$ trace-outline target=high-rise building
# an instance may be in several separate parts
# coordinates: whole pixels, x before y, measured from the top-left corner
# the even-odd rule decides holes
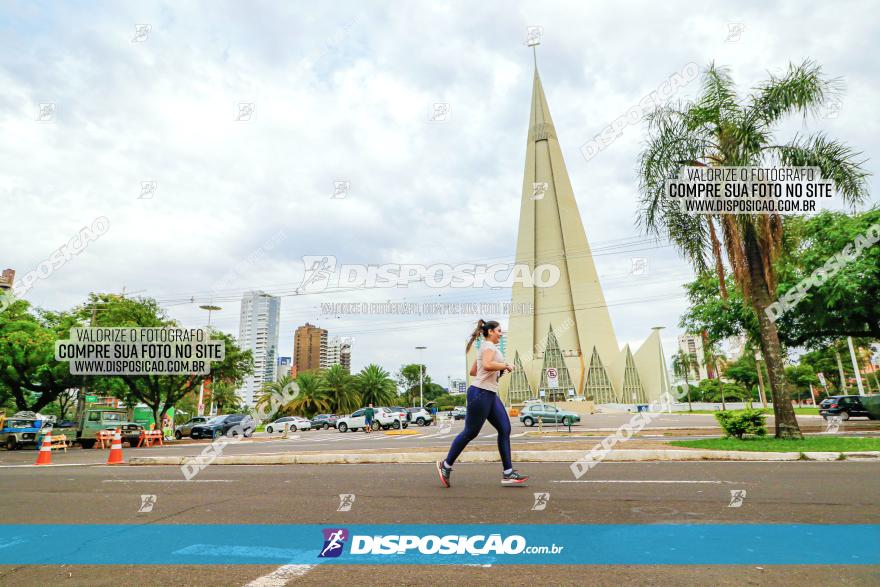
[[[690,356],[691,369],[691,373],[696,376],[696,382],[709,378],[709,374],[705,363],[703,341],[702,336],[691,334],[683,334],[678,337],[679,349]]]
[[[15,270],[8,268],[3,270],[0,274],[0,290],[8,290],[12,288],[14,281],[15,274]]]
[[[467,381],[464,379],[450,379],[449,386],[449,395],[461,395],[466,393],[467,389]]]
[[[285,357],[278,357],[277,368],[276,372],[275,381],[282,379],[282,378],[291,374],[292,357],[283,356]]]
[[[509,341],[506,359],[517,368],[500,380],[499,395],[508,404],[539,397],[581,397],[600,403],[644,403],[659,398],[670,390],[658,328],[654,330],[634,353],[628,344],[621,349],[618,343],[569,177],[537,67],[534,73],[516,253],[516,265],[529,268],[535,275],[544,275],[554,266],[559,279],[535,285],[516,281],[512,287],[513,307],[533,307],[532,314],[512,313],[509,320]],[[539,274],[535,267],[544,268]]]
[[[339,364],[349,372],[351,367],[351,352],[352,340],[347,337],[334,337],[327,340],[326,348],[321,357],[321,368],[326,369],[335,364]]]
[[[280,298],[258,291],[248,291],[243,294],[241,303],[240,322],[238,342],[242,350],[252,350],[254,362],[254,373],[246,378],[243,386],[238,392],[246,407],[255,405],[258,393],[264,384],[274,382],[277,369],[277,354],[279,334],[280,310]]]
[[[327,331],[316,326],[308,323],[295,329],[294,341],[293,363],[296,373],[313,370],[322,369],[322,358],[326,362],[327,346]]]

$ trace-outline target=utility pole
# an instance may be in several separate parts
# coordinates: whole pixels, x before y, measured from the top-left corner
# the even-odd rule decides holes
[[[855,375],[858,391],[860,396],[864,396],[865,394],[864,390],[857,360],[854,350],[853,346],[852,337],[848,335],[847,341]]]
[[[762,407],[766,409],[767,407],[766,395],[765,392],[761,364],[761,356],[760,352],[755,352],[756,369],[758,378],[760,399],[762,403]]]
[[[424,368],[423,354],[421,351],[427,350],[427,346],[416,346],[415,348],[421,352],[419,353],[420,359],[420,378],[419,382],[420,388],[420,407],[424,408],[423,395],[423,390]]]

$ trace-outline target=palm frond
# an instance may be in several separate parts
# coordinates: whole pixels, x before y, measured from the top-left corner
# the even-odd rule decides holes
[[[843,92],[843,84],[841,78],[827,78],[823,76],[821,66],[811,60],[806,60],[799,65],[790,64],[786,73],[781,76],[771,74],[768,80],[757,87],[751,98],[749,110],[750,116],[761,123],[768,126],[776,122],[786,115],[801,111],[806,119],[807,114],[817,114],[823,105],[837,98]]]
[[[871,174],[862,167],[866,160],[861,153],[838,141],[828,139],[823,132],[814,135],[803,137],[795,136],[793,140],[785,145],[768,147],[767,152],[777,158],[780,164],[787,166],[808,166],[817,167],[821,170],[823,178],[833,180],[837,191],[843,198],[846,205],[853,206],[866,200],[869,195],[867,177]]]

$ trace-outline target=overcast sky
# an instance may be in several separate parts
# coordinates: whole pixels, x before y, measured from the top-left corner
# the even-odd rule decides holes
[[[0,10],[0,162],[2,198],[0,268],[11,267],[22,277],[98,216],[109,219],[110,230],[47,278],[36,282],[25,297],[36,305],[60,310],[82,302],[90,291],[125,291],[157,298],[184,326],[204,326],[207,316],[197,306],[212,300],[224,309],[214,315],[214,326],[237,335],[240,293],[251,288],[282,294],[280,355],[291,355],[294,329],[306,321],[354,338],[353,369],[375,361],[391,371],[418,359],[414,346],[425,345],[429,373],[439,384],[464,373],[463,343],[477,317],[322,316],[321,302],[399,301],[484,302],[508,298],[510,290],[401,288],[291,296],[302,281],[304,255],[332,255],[339,264],[511,262],[514,254],[530,104],[532,56],[524,44],[529,25],[543,27],[538,66],[620,344],[640,344],[654,325],[664,325],[666,357],[673,354],[679,316],[686,306],[681,284],[693,277],[690,268],[670,247],[652,248],[638,240],[636,159],[645,134],[640,124],[628,126],[615,142],[587,162],[578,148],[689,63],[728,65],[743,92],[790,62],[813,58],[846,83],[846,92],[836,117],[786,121],[779,138],[821,129],[863,151],[876,178],[878,146],[878,9],[873,2],[745,2],[713,5],[688,2],[357,2],[346,2],[76,3],[6,2]],[[633,257],[647,257],[647,273],[631,276]],[[345,198],[331,199],[336,181],[351,182]],[[431,120],[434,104],[449,104],[445,120]],[[692,98],[699,84],[693,80],[674,97]],[[142,198],[142,182],[155,182],[156,191]],[[254,104],[250,118],[239,114],[241,104]]]

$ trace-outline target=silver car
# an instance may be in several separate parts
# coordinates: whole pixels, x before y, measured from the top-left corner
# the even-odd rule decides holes
[[[278,419],[266,425],[265,430],[268,434],[272,434],[274,432],[283,431],[286,424],[289,431],[307,430],[312,428],[311,421],[305,418],[294,416],[287,416]]]
[[[176,427],[174,435],[177,440],[179,440],[183,437],[191,437],[192,427],[206,423],[210,418],[206,416],[198,416],[191,419],[185,423]]]

